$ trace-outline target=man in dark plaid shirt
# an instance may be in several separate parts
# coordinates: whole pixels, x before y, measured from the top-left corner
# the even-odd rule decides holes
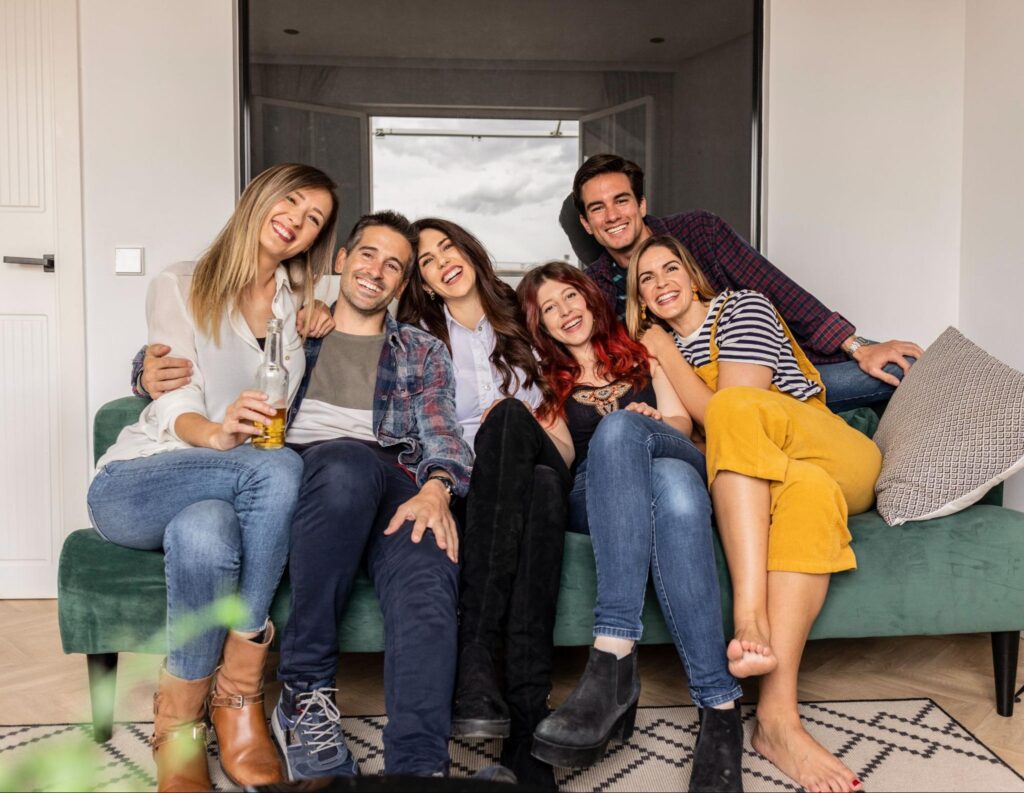
[[[590,156],[575,175],[572,198],[582,226],[605,250],[584,270],[598,285],[621,321],[625,314],[626,272],[631,255],[640,243],[652,235],[668,234],[679,240],[691,253],[716,291],[750,289],[761,292],[773,303],[812,362],[817,365],[825,383],[829,405],[839,411],[887,398],[909,366],[906,357],[918,358],[923,352],[916,344],[900,341],[873,343],[857,335],[854,325],[838,313],[830,310],[751,247],[730,226],[709,211],[690,211],[662,218],[647,215],[643,173],[637,164],[609,153]]]

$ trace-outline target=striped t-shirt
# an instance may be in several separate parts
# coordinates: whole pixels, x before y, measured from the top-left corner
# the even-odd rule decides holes
[[[756,364],[768,367],[773,371],[772,383],[781,391],[803,401],[820,392],[821,387],[804,376],[797,363],[792,346],[784,331],[771,302],[760,293],[752,290],[722,292],[710,304],[707,318],[696,332],[686,337],[674,334],[676,346],[690,365],[696,368],[711,362],[710,349],[711,330],[723,301],[730,297],[719,318],[716,339],[719,349],[719,361]]]

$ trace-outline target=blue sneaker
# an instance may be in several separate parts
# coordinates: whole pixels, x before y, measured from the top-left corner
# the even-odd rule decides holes
[[[296,690],[285,684],[279,701],[272,715],[272,732],[284,758],[288,777],[292,781],[324,777],[355,776],[359,774],[358,767],[346,744],[340,721],[340,712],[335,702],[336,688],[317,687],[306,690]]]

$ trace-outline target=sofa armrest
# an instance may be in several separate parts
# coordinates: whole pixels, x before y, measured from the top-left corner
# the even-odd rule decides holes
[[[121,430],[125,427],[136,422],[143,409],[149,404],[150,400],[132,396],[110,401],[103,405],[96,414],[93,427],[94,431],[94,462],[98,460],[116,440]]]

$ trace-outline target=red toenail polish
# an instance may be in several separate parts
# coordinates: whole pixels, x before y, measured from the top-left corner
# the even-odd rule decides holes
[[[853,787],[859,787],[862,785],[861,784],[860,780],[856,779],[854,779],[851,783]]]

